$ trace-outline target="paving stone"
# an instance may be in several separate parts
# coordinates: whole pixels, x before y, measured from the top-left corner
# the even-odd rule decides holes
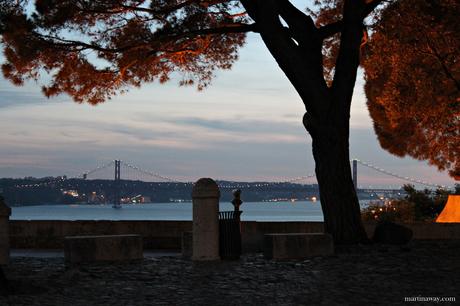
[[[147,258],[139,262],[120,264],[89,264],[67,269],[62,258],[45,258],[13,257],[5,272],[15,290],[8,298],[0,297],[0,305],[38,306],[87,305],[283,305],[335,305],[340,304],[367,305],[383,305],[404,304],[404,296],[455,296],[459,301],[460,265],[460,241],[430,242],[418,241],[411,243],[410,250],[403,250],[399,247],[388,247],[384,253],[379,246],[359,246],[337,249],[337,256],[317,258],[301,261],[278,262],[264,259],[262,254],[246,254],[239,261],[198,264],[175,257],[162,257],[155,260]]]

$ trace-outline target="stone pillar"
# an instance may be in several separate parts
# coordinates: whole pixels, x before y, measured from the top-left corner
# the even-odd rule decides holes
[[[192,191],[193,205],[193,251],[192,260],[199,261],[206,261],[219,260],[219,223],[218,219],[220,191],[215,181],[209,178],[200,178],[195,184]]]
[[[11,214],[11,209],[5,204],[2,196],[0,196],[0,266],[9,264],[9,251],[10,253],[9,246],[9,218]]]

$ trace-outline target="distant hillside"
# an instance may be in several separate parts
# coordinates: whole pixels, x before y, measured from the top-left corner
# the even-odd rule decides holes
[[[121,200],[127,202],[136,201],[157,203],[191,201],[191,195],[192,185],[188,183],[162,183],[120,180],[120,187],[114,186],[114,180],[96,180],[68,179],[64,177],[55,177],[37,178],[29,177],[22,179],[14,179],[6,178],[0,179],[0,188],[6,201],[11,206],[19,206],[49,204],[62,204],[85,203],[91,204],[112,203],[115,188],[119,188]],[[221,201],[232,201],[231,191],[236,188],[242,189],[242,200],[246,202],[282,200],[289,200],[293,199],[300,200],[310,199],[314,197],[319,198],[318,185],[305,185],[289,183],[245,182],[217,181],[221,188]]]

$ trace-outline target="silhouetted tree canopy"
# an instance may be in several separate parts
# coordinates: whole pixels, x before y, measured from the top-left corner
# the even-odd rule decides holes
[[[379,17],[370,39],[364,63],[366,84],[365,89],[368,100],[368,107],[374,123],[375,131],[382,147],[392,153],[399,156],[409,155],[420,160],[427,160],[441,170],[448,170],[450,175],[456,179],[460,180],[460,2],[456,0],[435,1],[431,0],[400,0],[387,7]]]
[[[315,1],[315,5],[308,11],[312,18],[298,10],[287,0],[277,1],[272,4],[261,1],[214,0],[210,1],[190,0],[116,0],[112,1],[28,0],[1,0],[0,32],[7,62],[2,67],[4,76],[18,86],[28,79],[46,79],[50,81],[42,87],[44,94],[49,97],[67,92],[76,102],[100,103],[132,86],[139,87],[143,82],[166,81],[176,72],[182,76],[181,85],[196,84],[200,90],[209,84],[216,69],[229,69],[237,58],[238,48],[244,44],[245,32],[251,31],[258,32],[267,25],[267,20],[254,22],[256,13],[263,5],[285,21],[287,26],[278,25],[284,30],[287,39],[301,47],[302,42],[312,39],[323,43],[324,59],[324,71],[331,86],[338,51],[340,32],[343,28],[344,0],[329,0]],[[363,10],[352,18],[364,19],[383,0],[361,1],[348,9]],[[312,16],[316,21],[317,28],[309,28],[314,26]],[[305,33],[300,33],[300,27],[305,27]]]
[[[7,62],[2,66],[4,76],[19,86],[27,79],[37,79],[47,74],[50,82],[43,87],[43,92],[47,97],[67,93],[77,102],[87,101],[93,104],[102,102],[118,92],[122,92],[130,86],[140,86],[142,82],[167,81],[175,71],[182,75],[181,85],[196,83],[200,89],[209,84],[214,69],[229,69],[237,57],[237,51],[244,41],[244,33],[252,28],[247,22],[247,17],[238,1],[165,1],[161,0],[147,1],[132,0],[110,1],[36,0],[34,10],[27,8],[28,1],[11,2],[3,19],[2,38]]]

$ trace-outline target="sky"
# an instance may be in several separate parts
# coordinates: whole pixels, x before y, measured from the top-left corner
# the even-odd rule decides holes
[[[164,84],[145,84],[139,89],[132,88],[129,92],[97,106],[75,103],[67,96],[48,99],[42,95],[39,83],[31,82],[21,87],[15,87],[0,76],[0,177],[49,176],[65,175],[74,176],[114,159],[120,159],[148,170],[179,180],[193,181],[201,177],[245,181],[281,181],[314,173],[314,163],[311,151],[311,139],[302,125],[303,105],[294,89],[273,59],[257,34],[249,34],[246,45],[240,51],[240,58],[230,71],[218,71],[210,87],[200,92],[194,87],[179,87],[176,79]],[[370,163],[391,172],[436,184],[451,186],[456,182],[447,175],[423,161],[393,156],[381,148],[376,138],[365,102],[361,71],[354,92],[351,114],[350,156]],[[358,171],[358,185],[364,187],[399,187],[406,182],[359,166]],[[314,178],[302,182],[317,183]]]

